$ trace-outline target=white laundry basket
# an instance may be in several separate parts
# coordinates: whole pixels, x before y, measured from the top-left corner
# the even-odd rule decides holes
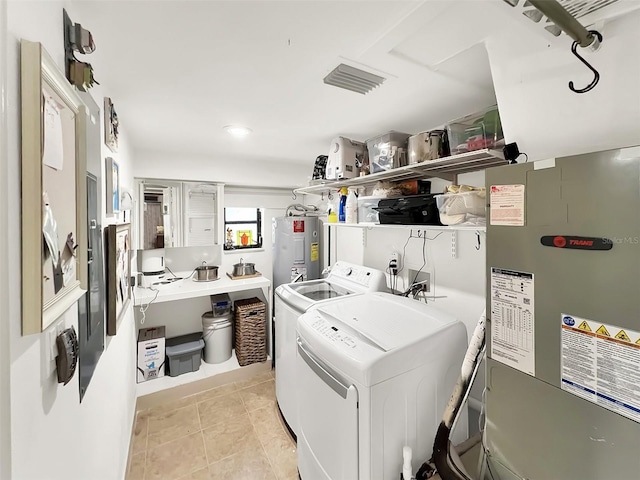
[[[204,360],[206,363],[215,364],[224,362],[232,357],[232,325],[233,317],[231,313],[221,316],[213,316],[213,312],[207,312],[202,315],[203,329],[203,338],[205,343],[204,350]]]

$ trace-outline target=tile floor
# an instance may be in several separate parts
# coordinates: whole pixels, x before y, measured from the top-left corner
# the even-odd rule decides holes
[[[264,372],[244,381],[232,383],[137,412],[132,443],[130,465],[126,480],[297,480],[296,447],[281,423],[276,404],[273,372]]]

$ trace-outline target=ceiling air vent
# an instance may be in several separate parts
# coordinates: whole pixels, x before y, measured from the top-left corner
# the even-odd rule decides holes
[[[345,89],[362,94],[366,94],[375,88],[379,87],[386,79],[377,75],[349,66],[345,64],[340,64],[324,78],[323,83]]]

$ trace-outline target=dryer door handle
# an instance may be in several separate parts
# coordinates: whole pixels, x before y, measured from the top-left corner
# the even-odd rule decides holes
[[[316,360],[313,357],[305,348],[299,337],[297,341],[299,355],[305,362],[316,374],[326,384],[343,398],[346,400],[349,389],[349,387],[342,382],[332,373],[325,367]]]

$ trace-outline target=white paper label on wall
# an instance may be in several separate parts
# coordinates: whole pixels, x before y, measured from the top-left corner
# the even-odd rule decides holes
[[[529,273],[491,267],[491,358],[525,373],[534,376],[535,372],[534,275]]]
[[[490,224],[498,226],[524,226],[525,214],[525,185],[492,185],[490,188]]]
[[[561,389],[640,423],[640,371],[637,367],[640,363],[640,332],[566,314],[562,314],[560,323],[561,327]]]

